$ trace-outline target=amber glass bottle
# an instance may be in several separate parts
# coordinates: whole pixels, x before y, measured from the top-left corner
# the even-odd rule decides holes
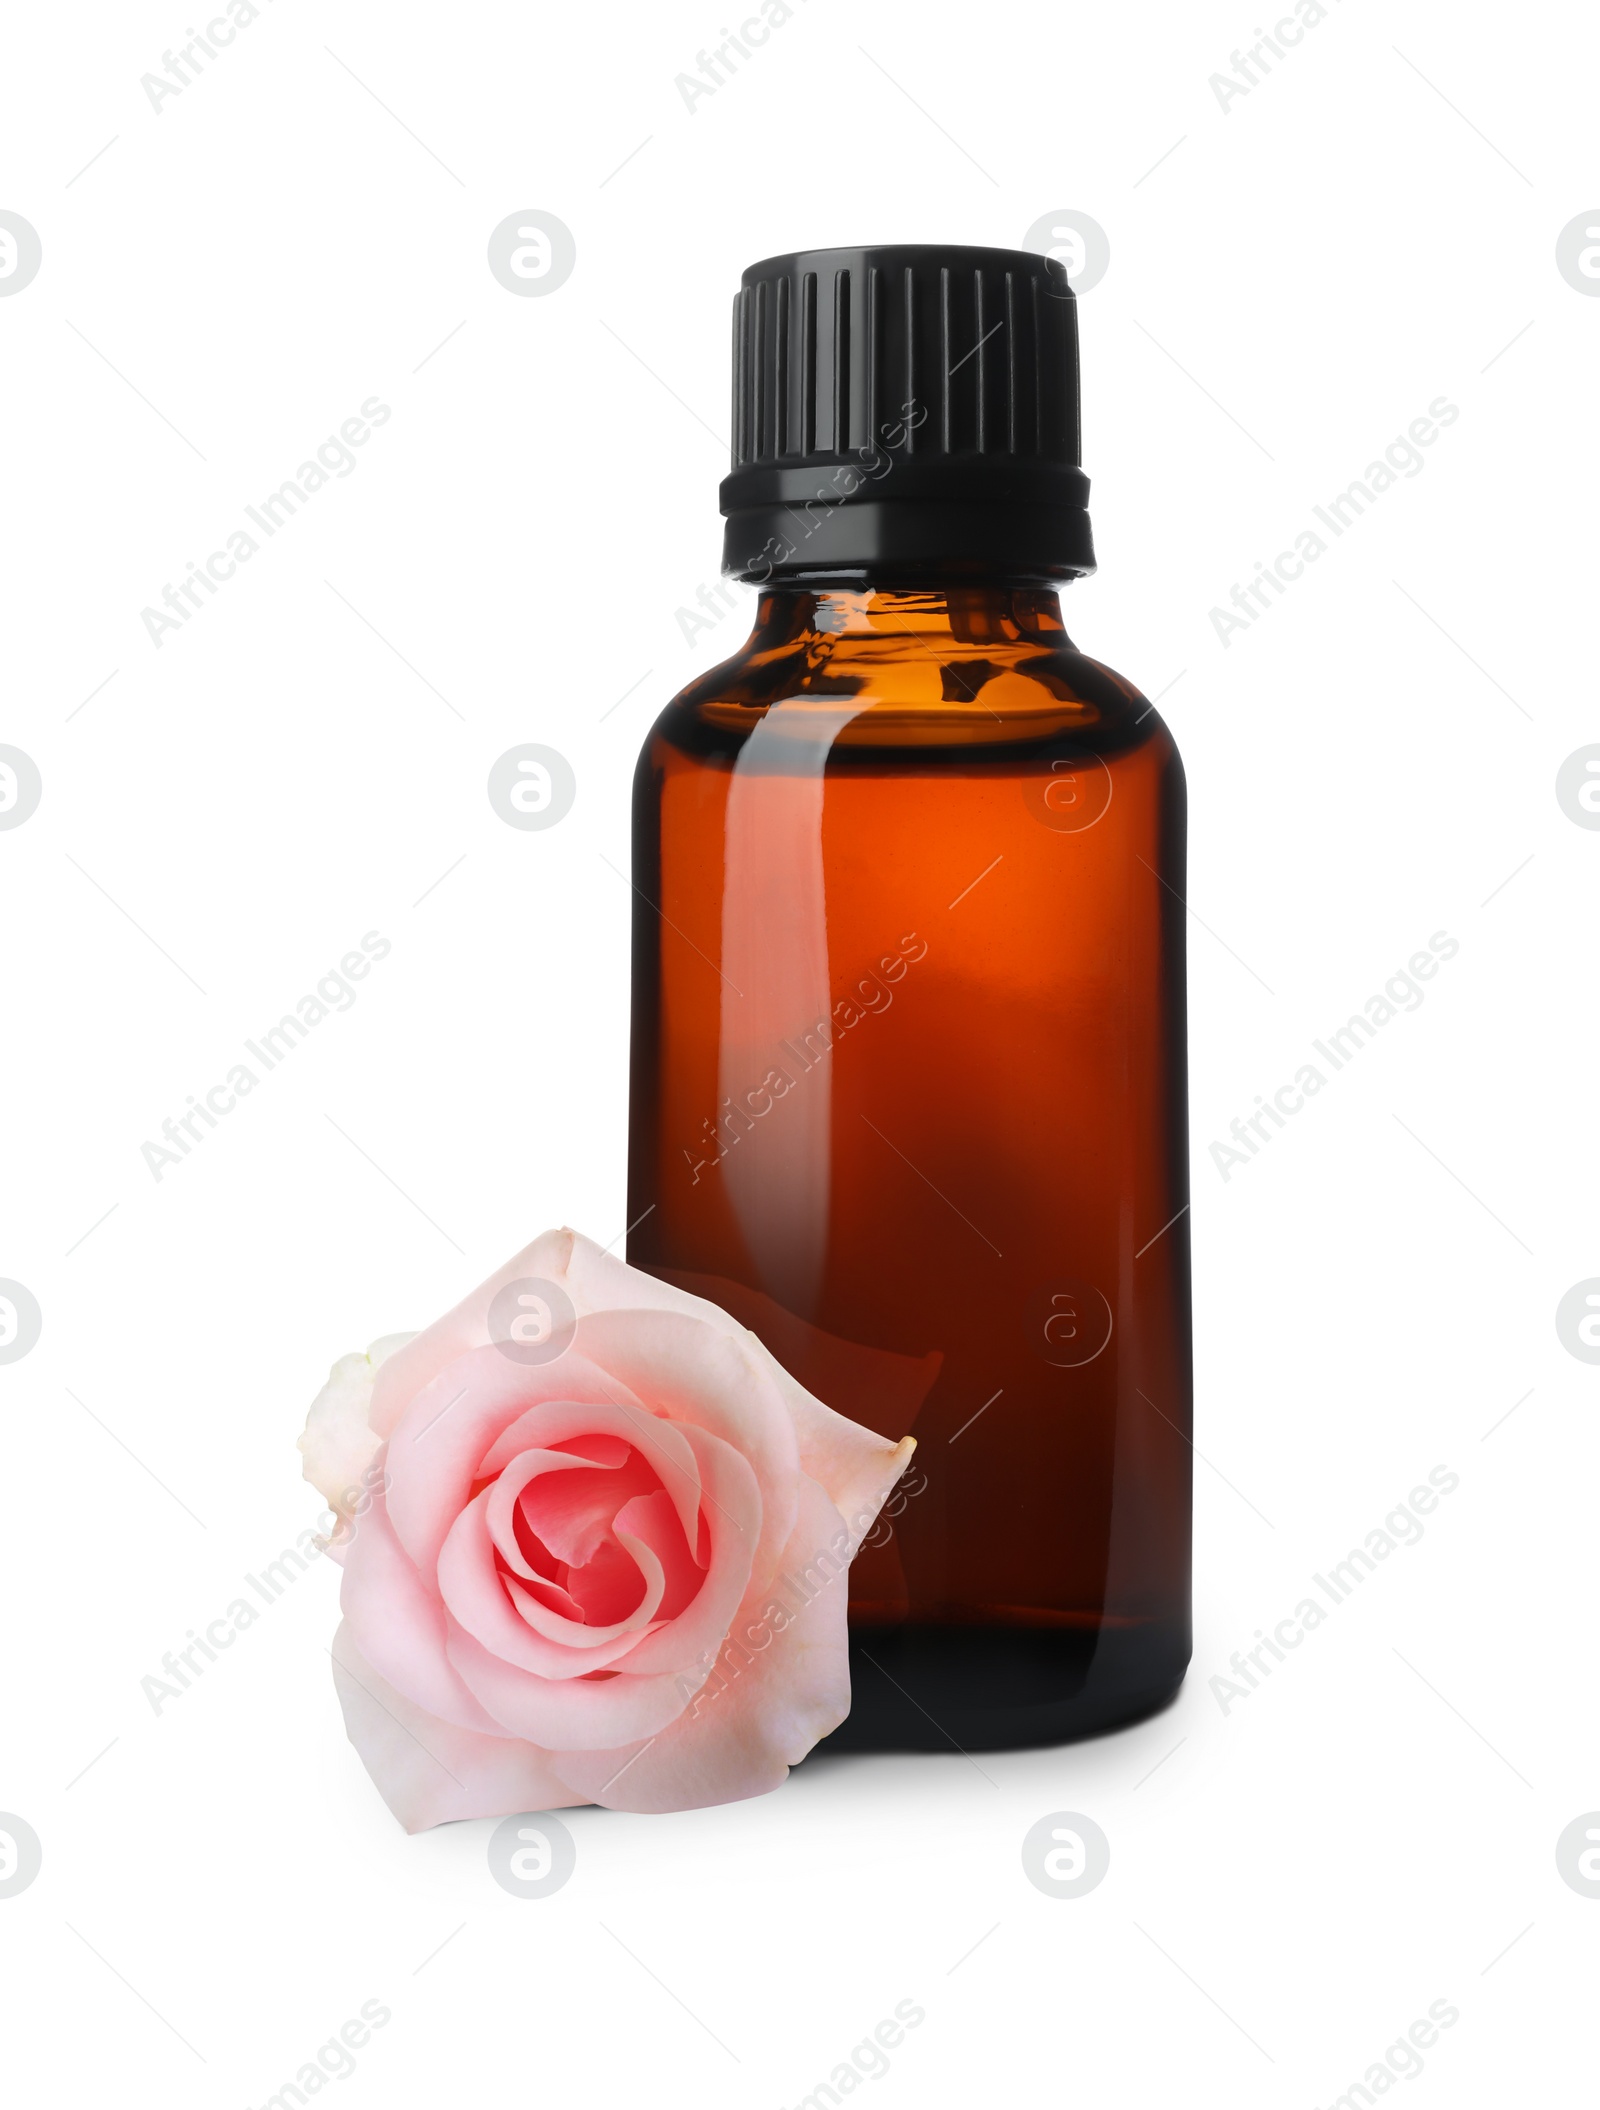
[[[1094,568],[1078,448],[1075,305],[1060,266],[1027,252],[899,248],[808,252],[752,267],[735,308],[734,470],[723,487],[728,571],[762,586],[749,642],[669,704],[647,739],[637,774],[629,1260],[724,1304],[823,1400],[887,1436],[917,1436],[917,1457],[849,1574],[854,1706],[833,1747],[969,1749],[1055,1741],[1133,1719],[1170,1699],[1188,1662],[1191,1459],[1181,762],[1161,718],[1130,683],[1077,651],[1063,627],[1058,584]]]

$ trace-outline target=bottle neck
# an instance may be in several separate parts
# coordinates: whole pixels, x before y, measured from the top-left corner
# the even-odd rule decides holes
[[[807,583],[769,585],[760,591],[751,644],[763,650],[811,638],[905,646],[915,641],[935,657],[958,647],[992,650],[1010,645],[1036,648],[1069,643],[1056,587],[992,582],[966,584],[888,585],[864,581],[848,585]]]

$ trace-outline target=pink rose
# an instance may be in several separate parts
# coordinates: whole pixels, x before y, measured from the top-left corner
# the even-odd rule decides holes
[[[421,1335],[390,1337],[336,1365],[301,1438],[306,1473],[342,1519],[329,1549],[345,1564],[335,1675],[350,1738],[389,1805],[411,1832],[450,1820],[593,1803],[645,1813],[692,1808],[769,1792],[849,1711],[845,1570],[915,1446],[891,1443],[820,1404],[721,1308],[628,1267],[572,1231],[548,1232]]]

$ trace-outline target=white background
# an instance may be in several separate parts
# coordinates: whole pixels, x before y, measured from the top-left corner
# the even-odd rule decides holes
[[[812,0],[691,115],[675,85],[727,19],[710,0],[566,10],[276,3],[158,115],[139,82],[187,32],[183,10],[106,1],[12,16],[3,63],[0,202],[40,231],[43,270],[1,309],[5,739],[37,762],[43,802],[0,842],[9,1020],[1,1273],[38,1297],[42,1338],[0,1373],[0,1582],[8,1614],[0,1801],[43,1840],[40,1878],[0,1907],[7,2077],[19,2099],[185,2104],[265,2103],[368,1998],[390,2008],[339,2100],[797,2104],[904,1998],[926,2013],[867,2091],[874,2102],[1329,2104],[1438,1999],[1460,2010],[1409,2088],[1453,2104],[1575,2100],[1588,2083],[1599,1906],[1560,1880],[1555,1839],[1600,1799],[1592,1689],[1596,1373],[1557,1339],[1558,1299],[1598,1271],[1591,1130],[1595,834],[1560,810],[1556,770],[1600,732],[1593,666],[1594,350],[1600,310],[1557,273],[1557,233],[1597,203],[1592,94],[1600,40],[1585,10],[1344,2],[1226,113],[1208,81],[1255,32],[1251,5],[990,6]],[[1085,445],[1102,573],[1067,596],[1073,638],[1162,700],[1189,767],[1198,1473],[1196,1665],[1174,1709],[1123,1734],[1054,1752],[822,1761],[759,1802],[671,1818],[573,1812],[577,1873],[551,1900],[514,1901],[488,1879],[485,1822],[405,1838],[345,1744],[328,1668],[338,1576],[318,1563],[189,1691],[154,1714],[140,1683],[316,1516],[293,1441],[332,1357],[436,1314],[546,1225],[615,1238],[624,1210],[629,772],[646,726],[683,681],[733,648],[743,613],[690,649],[675,615],[717,571],[730,301],[743,265],[791,247],[888,239],[1013,244],[1064,208],[1105,227],[1112,263],[1082,304]],[[158,1182],[140,1151],[370,929],[393,945],[358,993]],[[393,410],[356,460],[158,649],[140,615],[374,394]],[[1267,1147],[1225,1182],[1208,1149],[1438,930],[1459,954]],[[1223,648],[1209,615],[1442,394],[1461,416],[1272,609]],[[1208,1684],[1440,1464],[1460,1487],[1269,1679],[1225,1711]],[[509,830],[484,796],[494,758],[531,739],[571,758],[577,806],[548,833]],[[1091,1814],[1111,1839],[1110,1876],[1084,1899],[1046,1898],[1022,1874],[1023,1833],[1057,1810]],[[573,230],[578,267],[549,298],[513,298],[485,267],[489,230],[530,207]]]

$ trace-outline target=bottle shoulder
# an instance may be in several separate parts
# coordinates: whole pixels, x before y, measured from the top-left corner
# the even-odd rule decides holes
[[[1131,680],[1057,634],[1047,640],[955,647],[944,637],[935,651],[913,636],[859,641],[787,640],[774,650],[757,639],[691,682],[664,707],[647,740],[707,761],[735,758],[752,734],[777,711],[799,732],[807,722],[827,728],[831,763],[888,751],[987,755],[1008,750],[1038,754],[1073,745],[1106,757],[1158,750],[1181,772],[1176,746],[1156,708]]]

